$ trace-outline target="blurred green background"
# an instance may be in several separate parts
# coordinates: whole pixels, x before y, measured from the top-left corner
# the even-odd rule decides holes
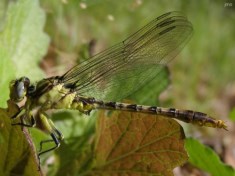
[[[197,1],[145,0],[121,0],[117,1],[105,0],[92,0],[88,1],[68,0],[55,0],[49,1],[45,0],[41,0],[40,5],[46,15],[44,30],[50,38],[48,50],[43,58],[35,61],[42,71],[45,77],[61,74],[76,64],[86,60],[90,56],[125,39],[134,32],[154,18],[170,11],[180,11],[187,16],[193,25],[194,29],[194,33],[192,38],[183,51],[169,64],[171,85],[160,95],[160,105],[162,106],[179,108],[184,109],[191,109],[207,113],[215,117],[226,121],[229,127],[229,133],[219,130],[198,127],[183,124],[187,136],[195,136],[214,148],[221,156],[224,161],[229,164],[235,166],[235,161],[234,157],[231,153],[235,145],[232,140],[234,136],[235,130],[232,120],[235,113],[230,113],[235,106],[235,40],[235,4],[231,1],[218,1],[201,0]],[[76,135],[84,135],[82,128],[87,128],[90,133],[92,133],[94,121],[86,119],[85,120],[75,119],[76,123],[69,121],[60,121],[65,112],[60,112],[55,118],[58,128],[62,131],[66,133],[65,136],[71,136],[72,130],[68,130],[68,126],[72,124],[77,124],[76,129],[78,129]],[[8,6],[8,0],[1,4],[1,9],[6,9]],[[30,79],[36,69],[32,68],[28,71]],[[67,113],[66,117],[78,115],[74,111],[72,115]],[[2,19],[4,16],[4,11],[1,12]],[[34,81],[41,76],[35,76]],[[22,73],[14,75],[17,77]],[[16,65],[18,61],[13,61]],[[144,96],[146,92],[142,92]],[[81,142],[77,146],[82,145]]]

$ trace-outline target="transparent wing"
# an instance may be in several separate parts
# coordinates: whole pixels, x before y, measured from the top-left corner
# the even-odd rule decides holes
[[[117,44],[110,48],[92,57],[88,61],[74,67],[62,76],[60,78],[66,87],[71,88],[77,91],[79,95],[95,97],[97,99],[101,99],[113,101],[119,100],[129,95],[143,86],[149,81],[156,77],[166,64],[178,54],[190,38],[193,30],[192,25],[183,15],[178,12],[169,12],[155,19],[138,31],[122,42]]]

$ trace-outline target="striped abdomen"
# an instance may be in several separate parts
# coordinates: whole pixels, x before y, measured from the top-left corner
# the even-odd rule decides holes
[[[183,121],[187,123],[191,123],[203,126],[218,128],[222,128],[227,129],[227,127],[224,122],[225,121],[214,119],[206,114],[205,114],[201,112],[197,112],[190,110],[181,110],[173,108],[165,108],[153,106],[147,106],[143,105],[131,104],[115,102],[106,102],[94,100],[92,103],[96,109],[120,110],[127,111],[144,113],[161,115],[166,117],[173,118]]]

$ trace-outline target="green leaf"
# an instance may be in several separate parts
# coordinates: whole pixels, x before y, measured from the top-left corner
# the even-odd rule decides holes
[[[225,164],[220,160],[218,156],[211,148],[207,147],[200,143],[196,140],[191,138],[189,138],[186,140],[186,144],[185,146],[187,151],[189,155],[189,159],[190,163],[191,163],[197,167],[209,173],[214,176],[235,176],[235,170],[230,166]]]
[[[0,158],[0,174],[3,175],[42,175],[41,171],[38,170],[38,163],[36,155],[35,156],[34,146],[32,142],[26,129],[24,127],[22,131],[20,126],[12,126],[10,117],[11,118],[13,114],[18,113],[19,109],[17,111],[17,106],[13,104],[9,104],[9,108],[7,109],[0,109],[0,120],[1,124],[0,129],[0,135],[2,139],[1,138],[0,149],[1,153]]]
[[[66,116],[62,115],[66,113],[63,112],[62,111],[61,115],[57,114],[56,126],[65,134],[65,140],[61,144],[60,148],[56,152],[58,160],[60,164],[57,170],[57,175],[76,175],[90,169],[91,165],[92,165],[94,140],[96,118],[91,116],[89,117],[81,116],[83,115],[78,116],[78,113],[71,113],[70,111],[70,116],[77,114],[75,118],[65,119],[62,117],[70,117],[68,112]],[[63,118],[60,123],[59,118]],[[71,126],[71,121],[73,123]]]
[[[95,155],[94,168],[90,171],[80,174],[83,175],[110,175],[108,176],[117,175],[167,175],[165,176],[173,175],[172,171],[175,167],[183,164],[188,158],[186,151],[184,149],[184,133],[181,126],[174,120],[165,118],[160,116],[151,115],[139,113],[123,112],[113,112],[109,118],[104,112],[99,118],[97,126],[96,143],[94,154]]]
[[[38,0],[30,1],[32,0],[20,0],[13,3],[9,3],[4,22],[1,27],[0,38],[0,76],[1,78],[0,83],[1,97],[0,102],[0,106],[6,106],[6,101],[8,98],[9,91],[8,88],[9,82],[16,77],[25,76],[29,75],[33,80],[37,79],[43,76],[42,72],[38,66],[38,63],[47,50],[49,42],[48,36],[43,32],[43,28],[45,21],[45,15],[41,8],[40,8]]]

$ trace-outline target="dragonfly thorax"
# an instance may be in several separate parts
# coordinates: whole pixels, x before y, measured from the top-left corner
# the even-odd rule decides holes
[[[14,80],[10,82],[10,99],[16,102],[19,102],[23,100],[27,93],[28,90],[29,92],[29,88],[30,90],[32,86],[30,86],[30,82],[29,78],[25,77],[21,77],[21,78]]]

